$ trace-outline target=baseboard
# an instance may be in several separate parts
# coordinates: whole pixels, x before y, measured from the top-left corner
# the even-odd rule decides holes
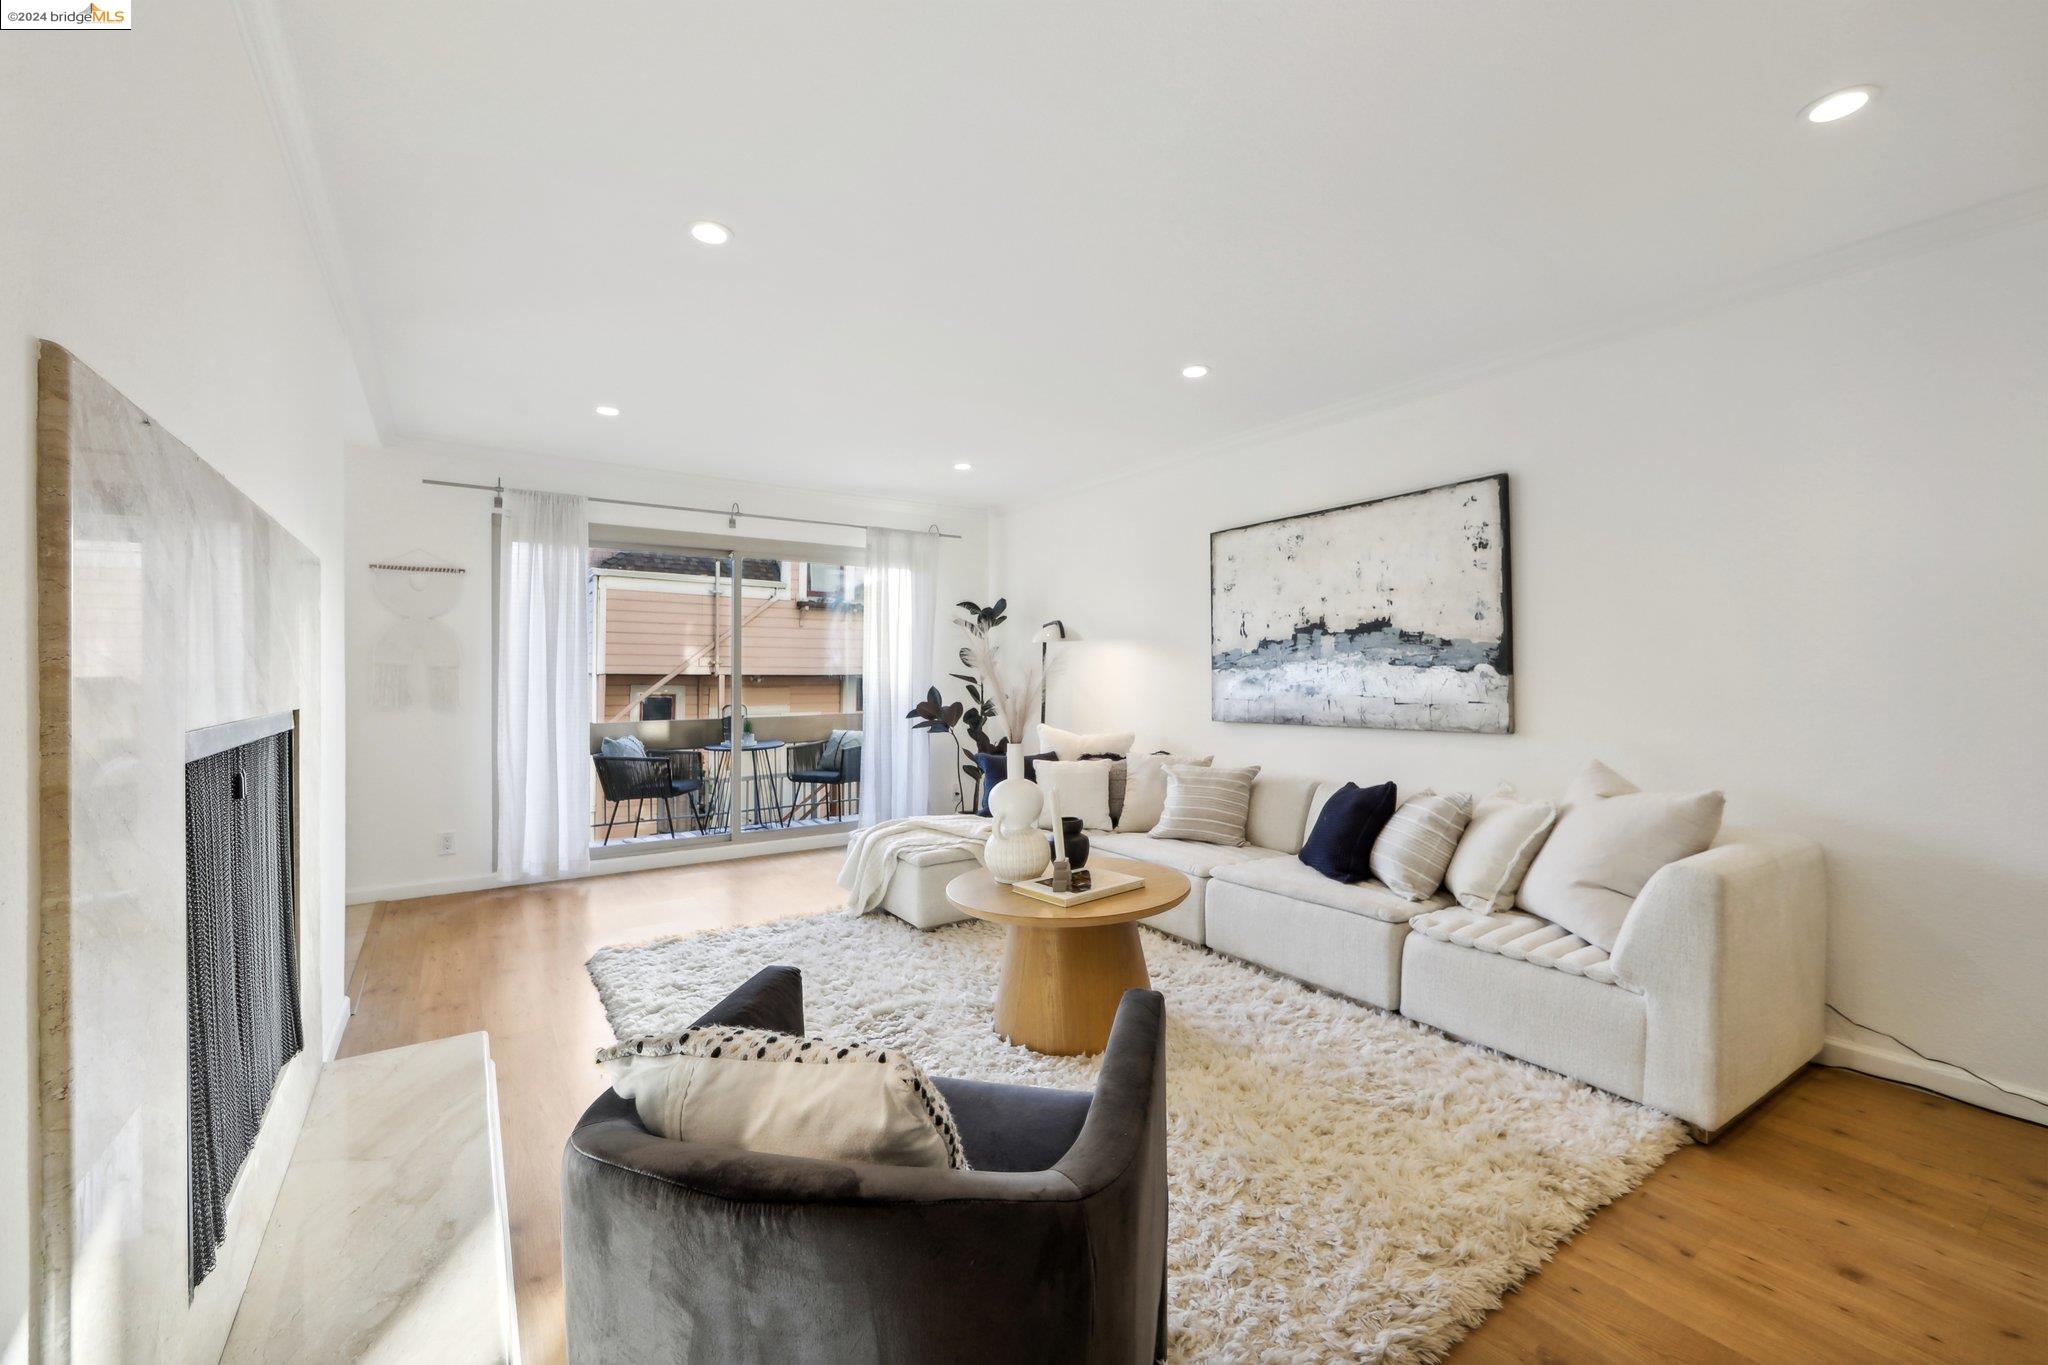
[[[481,874],[419,882],[378,885],[348,889],[345,894],[346,903],[352,905],[368,902],[395,901],[484,890],[510,884],[491,874]]]
[[[377,885],[348,889],[344,900],[349,904],[377,901],[398,901],[525,885],[536,885],[621,873],[844,846],[850,833],[842,828],[813,835],[768,841],[667,849],[641,854],[617,855],[595,858],[585,871],[574,876],[509,879],[486,873],[424,882]]]
[[[1928,1061],[1884,1039],[1856,1039],[1827,1035],[1818,1062],[1925,1088],[1982,1108],[2039,1124],[2048,1125],[2048,1097],[2016,1085],[2008,1086],[2021,1095],[2008,1094],[1953,1067]]]
[[[343,994],[340,998],[340,1009],[326,1021],[322,1055],[323,1061],[332,1061],[337,1055],[352,1014],[351,998]]]

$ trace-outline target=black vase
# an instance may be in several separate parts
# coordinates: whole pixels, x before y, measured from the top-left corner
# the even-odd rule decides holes
[[[1061,822],[1070,870],[1080,871],[1086,864],[1090,847],[1089,841],[1083,830],[1081,817],[1062,817]],[[1058,844],[1048,835],[1049,843],[1053,844],[1054,857],[1058,857]]]

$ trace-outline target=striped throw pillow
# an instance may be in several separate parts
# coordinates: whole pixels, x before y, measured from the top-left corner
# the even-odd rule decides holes
[[[1437,893],[1472,811],[1471,797],[1465,793],[1437,794],[1426,790],[1403,802],[1370,847],[1369,864],[1372,874],[1389,888],[1409,900],[1425,900]]]
[[[1148,833],[1152,839],[1176,839],[1235,847],[1245,846],[1252,783],[1261,769],[1257,765],[1240,768],[1217,768],[1193,764],[1169,764],[1165,769],[1167,788],[1164,809],[1158,823]]]

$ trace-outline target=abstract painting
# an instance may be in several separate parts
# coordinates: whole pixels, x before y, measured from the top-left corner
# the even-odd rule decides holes
[[[1512,728],[1512,646],[1507,474],[1498,475],[1215,532],[1211,537],[1212,718],[1225,721],[1507,734]]]

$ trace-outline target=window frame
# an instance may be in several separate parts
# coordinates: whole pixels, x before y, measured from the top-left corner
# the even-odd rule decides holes
[[[593,687],[604,672],[602,629],[607,582],[641,581],[634,586],[660,591],[726,590],[730,614],[724,675],[734,715],[747,714],[745,666],[747,611],[765,599],[786,598],[800,612],[826,607],[863,609],[862,599],[815,601],[796,591],[798,575],[787,567],[794,563],[834,565],[853,571],[865,568],[865,542],[850,544],[783,541],[652,528],[594,524],[588,530],[589,550],[684,554],[719,558],[735,573],[743,573],[746,561],[776,560],[780,570],[777,580],[736,578],[718,574],[695,574],[590,566]],[[745,821],[728,818],[724,829],[680,840],[673,849],[640,843],[589,846],[593,862],[673,853],[677,861],[694,861],[691,854],[714,856],[720,847],[747,848],[749,855],[773,851],[774,845],[850,833],[854,824],[745,828]],[[841,696],[864,694],[864,673],[842,674]],[[637,694],[633,703],[635,713],[650,692],[670,692],[664,687]]]

